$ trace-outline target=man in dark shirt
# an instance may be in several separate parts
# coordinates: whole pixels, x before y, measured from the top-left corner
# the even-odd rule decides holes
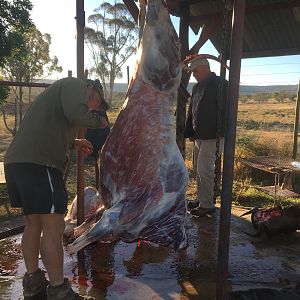
[[[22,239],[22,251],[26,268],[26,273],[23,279],[23,291],[24,299],[43,299],[42,295],[47,292],[47,300],[69,300],[92,299],[80,296],[73,291],[68,280],[63,275],[63,254],[62,237],[65,225],[64,220],[64,215],[67,210],[68,198],[63,179],[63,173],[68,160],[69,149],[76,146],[87,154],[91,154],[93,150],[91,143],[84,139],[75,139],[79,127],[103,128],[108,126],[106,119],[102,117],[99,112],[104,93],[92,82],[88,82],[75,78],[64,78],[54,83],[34,100],[27,112],[21,126],[8,149],[4,160],[6,181],[12,207],[22,208],[25,216],[25,228]],[[39,269],[39,252],[49,277],[48,282],[43,271]]]
[[[190,63],[188,70],[192,72],[197,82],[193,88],[192,96],[189,108],[185,132],[185,137],[195,142],[195,157],[197,169],[197,185],[198,201],[188,204],[192,214],[201,217],[215,212],[214,195],[214,181],[216,154],[217,128],[220,121],[220,155],[222,154],[224,143],[224,139],[227,91],[227,81],[224,82],[224,91],[222,101],[222,105],[219,109],[221,110],[221,119],[218,121],[218,95],[220,79],[215,73],[211,72],[209,62],[205,59],[196,57]]]

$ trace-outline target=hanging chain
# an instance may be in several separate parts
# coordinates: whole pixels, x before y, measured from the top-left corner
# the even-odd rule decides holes
[[[218,89],[218,93],[217,122],[217,136],[215,156],[215,164],[220,156],[220,140],[222,121],[222,106],[224,95],[223,97],[224,91],[224,85],[226,74],[226,51],[228,31],[228,11],[229,9],[228,4],[228,0],[223,0],[224,8],[223,12],[222,37],[222,46],[220,56],[220,65],[221,63],[220,70],[220,79]],[[213,200],[216,201],[218,194],[218,186],[219,178],[221,178],[221,173],[217,165],[215,165],[214,182],[214,196]]]

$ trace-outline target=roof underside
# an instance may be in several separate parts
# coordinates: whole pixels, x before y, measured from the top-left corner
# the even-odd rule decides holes
[[[296,0],[247,0],[244,35],[243,50],[243,58],[272,56],[300,54],[300,1]],[[196,34],[202,26],[207,26],[217,18],[223,15],[223,0],[192,0],[188,1],[172,0],[167,0],[171,15],[180,16],[182,2],[189,3],[190,11],[190,26]],[[222,41],[222,29],[220,28],[209,38],[217,50],[220,52]]]

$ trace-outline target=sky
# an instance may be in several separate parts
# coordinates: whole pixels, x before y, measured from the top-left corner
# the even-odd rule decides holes
[[[75,19],[76,9],[76,0],[53,0],[49,1],[35,0],[31,0],[33,7],[31,16],[38,29],[43,33],[49,33],[52,39],[52,43],[50,49],[50,53],[52,56],[56,55],[64,71],[60,74],[54,74],[49,77],[52,79],[59,79],[67,76],[68,70],[72,70],[74,76],[76,76],[76,23]],[[246,59],[242,60],[241,81],[241,85],[260,85],[297,84],[300,77],[300,55],[289,56]],[[85,7],[86,19],[92,14],[94,9],[103,1],[89,0],[85,0]],[[122,79],[117,80],[117,82],[127,82],[126,67],[129,66],[131,75],[134,70],[136,57],[132,56],[127,62],[124,67],[123,73],[124,75]],[[207,42],[201,49],[199,53],[205,53],[214,55],[218,55],[217,51],[211,43]],[[91,65],[89,51],[85,46],[85,66],[87,69]],[[189,38],[191,47],[197,41],[198,37],[190,30]],[[219,74],[219,64],[211,60],[211,69]],[[177,31],[179,26],[178,18],[172,16],[172,21]]]

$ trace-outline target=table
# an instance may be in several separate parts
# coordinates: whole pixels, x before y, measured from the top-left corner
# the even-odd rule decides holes
[[[292,163],[294,160],[286,157],[276,156],[257,156],[259,157],[245,158],[236,158],[236,161],[253,168],[261,170],[269,173],[274,174],[274,185],[275,201],[277,196],[277,188],[280,182],[280,176],[282,175],[286,176],[290,174],[296,173],[300,173],[300,168],[293,167]]]

